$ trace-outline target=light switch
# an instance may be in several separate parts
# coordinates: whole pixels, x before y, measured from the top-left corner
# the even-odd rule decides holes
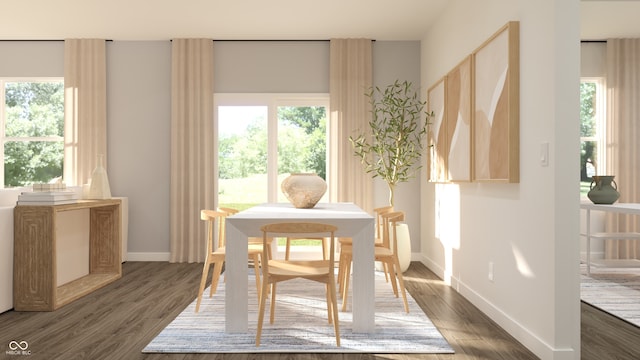
[[[540,148],[540,165],[544,167],[548,166],[549,164],[549,143],[547,142],[542,142]]]

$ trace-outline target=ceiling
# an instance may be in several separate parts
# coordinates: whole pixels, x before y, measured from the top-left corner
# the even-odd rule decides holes
[[[61,1],[43,0],[4,0],[0,28],[0,39],[15,39],[19,40],[79,38],[102,38],[116,40],[167,40],[172,38],[199,37],[218,39],[259,39],[263,40],[284,39],[288,40],[327,39],[334,37],[369,38],[380,40],[420,40],[427,31],[432,22],[447,4],[448,0],[325,0],[321,1],[301,0],[112,0],[65,0]]]
[[[175,0],[3,0],[2,17],[0,24],[0,40],[19,40],[79,38],[102,38],[116,40],[166,40],[174,38],[201,37],[223,40],[289,40],[328,39],[333,37],[368,38],[379,40],[421,40],[430,26],[447,7],[449,0],[324,0],[320,1],[302,0]],[[640,0],[581,0],[581,38],[591,40],[612,37],[639,37],[640,33],[637,16],[640,12]]]
[[[617,1],[607,0],[594,1],[582,0],[581,7],[581,40],[603,40],[609,38],[625,38],[640,37],[640,24],[638,21],[638,14],[640,14],[640,1],[636,0]]]

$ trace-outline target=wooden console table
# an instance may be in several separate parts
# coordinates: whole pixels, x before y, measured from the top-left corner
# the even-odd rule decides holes
[[[121,222],[120,213],[121,199],[109,199],[107,200],[82,200],[72,204],[50,205],[17,205],[14,210],[14,261],[13,294],[14,310],[19,311],[52,311],[122,277],[121,254]],[[57,287],[57,276],[56,243],[64,239],[57,239],[56,230],[57,225],[56,218],[59,212],[89,209],[89,274]]]

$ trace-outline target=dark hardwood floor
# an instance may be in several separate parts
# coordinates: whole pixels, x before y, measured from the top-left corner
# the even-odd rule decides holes
[[[201,271],[201,264],[172,264],[156,262],[128,262],[123,265],[124,278],[54,312],[18,312],[10,311],[0,314],[0,359],[92,359],[198,360],[207,359],[242,360],[247,359],[265,360],[270,359],[331,359],[445,359],[449,360],[476,359],[494,360],[499,359],[538,359],[533,354],[451,288],[447,286],[422,264],[414,262],[405,274],[407,289],[453,347],[456,353],[427,355],[413,354],[225,354],[144,354],[140,351],[195,298]],[[582,323],[582,347],[583,359],[638,359],[640,352],[640,330],[635,327],[583,304]],[[31,355],[27,357],[8,354],[8,345],[11,340],[27,341]]]

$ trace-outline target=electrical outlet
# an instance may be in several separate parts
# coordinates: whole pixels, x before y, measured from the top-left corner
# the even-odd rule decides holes
[[[494,281],[494,264],[493,262],[489,262],[488,276],[488,280],[492,282]]]

